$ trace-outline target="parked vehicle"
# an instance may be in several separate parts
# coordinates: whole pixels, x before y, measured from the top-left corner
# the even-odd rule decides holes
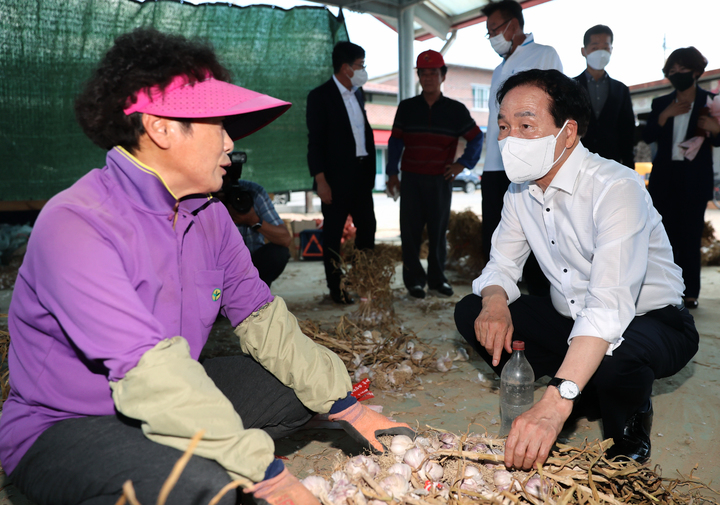
[[[456,176],[453,182],[453,189],[458,188],[462,189],[465,193],[472,194],[477,189],[481,188],[481,177],[476,174],[467,168],[466,168]]]

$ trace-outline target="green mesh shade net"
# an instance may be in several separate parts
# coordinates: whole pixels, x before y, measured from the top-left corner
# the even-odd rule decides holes
[[[81,131],[74,118],[73,101],[94,68],[118,35],[142,26],[208,40],[213,44],[221,62],[231,70],[235,84],[291,102],[293,106],[270,126],[235,143],[235,150],[247,151],[248,159],[242,178],[258,182],[270,192],[311,189],[312,183],[306,164],[307,140],[305,110],[307,93],[332,75],[331,52],[336,42],[348,39],[344,23],[324,8],[300,7],[288,10],[266,6],[237,7],[224,4],[191,5],[173,1],[91,0],[1,0],[0,5],[0,182],[0,201],[45,200],[71,185],[91,169],[105,165],[105,152],[91,143]]]

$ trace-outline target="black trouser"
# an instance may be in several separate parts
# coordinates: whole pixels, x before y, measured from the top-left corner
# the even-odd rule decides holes
[[[510,182],[504,171],[494,171],[490,172],[483,172],[482,177],[481,191],[482,197],[482,247],[485,258],[489,260],[490,254],[492,236],[495,230],[500,223],[504,196],[509,186]]]
[[[575,414],[579,411],[586,415],[602,419],[605,439],[621,436],[628,418],[643,409],[651,396],[653,380],[674,375],[686,365],[698,350],[699,337],[692,317],[687,309],[679,310],[672,305],[641,316],[635,317],[623,334],[624,342],[609,356],[605,356],[574,408]],[[562,363],[568,350],[567,340],[575,321],[560,314],[554,309],[550,298],[523,295],[509,306],[514,328],[513,340],[525,341],[525,355],[533,368],[536,379],[546,376],[553,377]],[[499,366],[492,367],[492,357],[478,342],[475,334],[474,323],[481,310],[482,298],[473,294],[466,297],[456,305],[455,319],[458,330],[499,376],[509,356],[504,350]]]
[[[163,484],[183,451],[153,442],[144,436],[137,421],[118,415],[64,420],[47,429],[30,448],[10,476],[15,485],[32,500],[40,504],[114,504],[122,493],[122,485],[127,480],[131,480],[140,504],[154,503]],[[242,419],[245,428],[261,428],[276,439],[295,432],[313,416],[297,398],[295,393],[248,356],[210,358],[203,363],[207,373],[232,404]],[[231,479],[225,470],[214,461],[193,455],[168,499],[168,504],[206,505]],[[239,493],[231,490],[220,503],[235,504]]]
[[[347,179],[337,184],[331,184],[332,196],[332,204],[322,203],[322,211],[324,219],[322,236],[323,256],[327,285],[331,292],[339,291],[342,272],[335,264],[339,262],[342,236],[348,215],[351,215],[356,228],[355,247],[360,250],[374,248],[376,222],[371,187],[365,189],[364,178],[360,176],[364,163],[359,160],[357,167],[348,169]],[[357,184],[351,182],[356,180]]]
[[[492,236],[501,221],[504,196],[510,183],[504,171],[483,172],[481,189],[482,193],[482,247],[486,260],[490,259],[491,242]],[[523,268],[523,280],[530,294],[541,296],[549,294],[550,283],[543,273],[532,251]]]
[[[452,197],[452,180],[444,180],[444,175],[430,175],[402,172],[400,210],[400,222],[403,264],[403,280],[407,289],[417,286],[423,287],[427,284],[432,289],[437,288],[447,281],[444,272],[447,249],[446,240]],[[426,224],[429,244],[427,277],[419,258],[423,230]]]
[[[289,260],[290,256],[289,248],[277,244],[267,243],[252,253],[251,257],[254,265],[258,271],[259,278],[266,283],[270,287],[273,281],[277,279],[284,270]]]
[[[697,188],[687,187],[689,183],[683,175],[683,171],[695,169],[690,164],[682,161],[673,161],[671,167],[673,173],[678,175],[673,180],[673,186],[657,188],[651,184],[649,190],[653,200],[653,204],[660,214],[672,248],[675,263],[681,267],[685,289],[685,296],[692,298],[698,298],[701,286],[701,244],[707,200],[698,195]]]

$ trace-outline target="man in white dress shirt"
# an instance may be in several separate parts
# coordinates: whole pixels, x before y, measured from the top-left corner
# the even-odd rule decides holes
[[[524,19],[521,5],[514,0],[504,0],[489,3],[480,10],[487,18],[487,36],[494,50],[504,59],[495,69],[491,81],[487,135],[486,159],[484,164],[482,186],[482,244],[485,257],[489,257],[491,237],[499,223],[503,204],[503,196],[509,185],[498,146],[498,127],[495,121],[498,111],[497,91],[507,78],[521,71],[532,69],[555,69],[563,72],[561,60],[553,47],[536,43],[532,33],[524,33]],[[523,277],[530,294],[546,294],[548,284],[540,272],[532,254],[525,269]]]
[[[565,421],[579,417],[602,418],[605,437],[615,439],[606,457],[623,456],[642,462],[650,458],[651,398],[653,380],[675,374],[685,366],[697,351],[699,338],[692,317],[682,303],[683,283],[680,268],[676,266],[665,230],[639,175],[618,163],[589,152],[580,142],[589,122],[591,104],[579,84],[555,70],[531,70],[511,76],[499,90],[499,145],[506,172],[512,182],[505,196],[501,221],[493,238],[489,263],[473,284],[473,293],[456,305],[455,318],[458,330],[499,375],[511,351],[511,340],[522,340],[536,377],[553,377],[541,400],[514,421],[505,448],[505,465],[525,469],[544,463]],[[531,250],[551,285],[550,296],[521,295],[516,284]]]

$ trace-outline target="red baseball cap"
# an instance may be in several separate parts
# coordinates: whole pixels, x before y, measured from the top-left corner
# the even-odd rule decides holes
[[[445,65],[444,60],[442,54],[436,51],[432,50],[426,50],[418,55],[416,68],[420,69],[423,68],[440,68]]]

